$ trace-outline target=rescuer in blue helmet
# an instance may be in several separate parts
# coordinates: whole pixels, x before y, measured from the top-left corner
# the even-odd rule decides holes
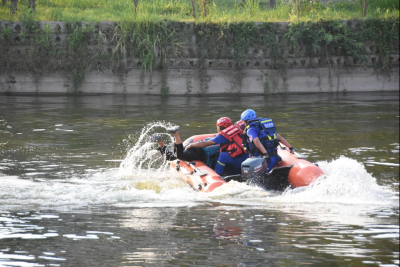
[[[251,109],[246,109],[241,115],[240,119],[244,122],[246,126],[245,131],[245,135],[243,139],[243,143],[246,148],[248,152],[250,157],[258,157],[262,156],[267,162],[268,166],[267,173],[271,171],[281,160],[281,159],[277,152],[277,148],[280,142],[284,145],[290,149],[291,153],[294,153],[295,149],[281,136],[276,132],[276,127],[273,121],[269,118],[265,118],[257,117],[256,112]]]

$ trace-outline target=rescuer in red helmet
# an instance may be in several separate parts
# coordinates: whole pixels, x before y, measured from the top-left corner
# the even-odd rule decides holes
[[[245,150],[242,144],[242,140],[243,132],[242,125],[241,121],[237,122],[238,125],[233,125],[231,119],[227,117],[223,117],[216,121],[217,130],[219,134],[217,136],[210,140],[194,143],[187,146],[186,149],[211,146],[216,144],[220,144],[220,152],[215,169],[215,170],[219,175],[223,175],[225,173],[229,175],[241,174],[241,163],[249,157]],[[227,164],[231,167],[229,168],[225,168]]]

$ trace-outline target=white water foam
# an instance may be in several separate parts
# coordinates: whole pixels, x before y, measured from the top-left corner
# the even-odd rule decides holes
[[[0,205],[19,208],[24,207],[50,207],[64,209],[72,209],[76,207],[99,205],[111,205],[123,207],[171,207],[201,205],[205,202],[217,202],[231,204],[262,206],[283,205],[367,205],[375,207],[381,206],[398,208],[398,195],[389,188],[383,187],[378,185],[375,178],[367,172],[363,164],[347,157],[341,157],[330,162],[318,162],[326,175],[308,188],[289,189],[282,193],[267,191],[263,189],[232,181],[216,189],[211,193],[204,193],[194,192],[179,176],[177,172],[169,169],[169,164],[157,150],[155,143],[146,143],[146,138],[154,133],[161,132],[166,144],[172,144],[172,137],[166,134],[164,129],[171,125],[161,122],[156,122],[149,125],[141,130],[138,140],[130,150],[118,169],[95,170],[89,169],[85,175],[77,177],[72,173],[64,179],[52,180],[40,179],[21,179],[16,176],[2,176],[0,180]]]
[[[313,203],[315,202],[330,203],[383,205],[390,205],[394,201],[392,192],[388,189],[378,185],[376,179],[370,174],[366,170],[363,164],[349,158],[343,156],[330,162],[320,162],[318,163],[326,175],[304,190],[304,189],[287,190],[281,197],[288,201],[293,201],[295,198],[297,201]]]
[[[97,173],[91,173],[87,176],[83,178],[74,177],[63,180],[55,180],[41,181],[21,179],[15,176],[6,176],[1,178],[0,183],[0,206],[17,207],[37,206],[68,209],[77,207],[97,205],[110,205],[127,204],[147,202],[186,201],[191,202],[193,191],[181,180],[173,173],[166,171],[162,173],[157,170],[146,172],[142,171],[141,175],[118,176],[118,169],[111,169],[106,171]]]
[[[90,172],[85,178],[78,178],[74,177],[63,180],[56,180],[40,181],[21,179],[15,176],[2,176],[0,182],[0,205],[11,206],[34,206],[59,208],[66,209],[85,206],[98,205],[114,205],[122,207],[169,207],[201,205],[206,201],[245,205],[277,205],[330,204],[361,205],[398,207],[398,199],[390,189],[378,185],[373,177],[365,171],[363,165],[351,159],[343,157],[335,161],[320,163],[327,176],[309,187],[298,189],[289,189],[282,194],[261,189],[233,181],[224,185],[210,193],[204,193],[194,192],[174,171],[166,170],[142,170],[140,174],[135,174],[120,176],[118,169],[112,169],[96,173]]]
[[[165,170],[168,166],[167,162],[161,156],[159,151],[155,150],[155,144],[153,143],[147,142],[147,139],[153,135],[156,134],[161,136],[167,145],[173,143],[173,140],[171,136],[167,134],[165,130],[173,125],[161,121],[159,122],[154,122],[149,124],[140,131],[139,137],[135,144],[128,152],[126,158],[122,162],[120,166],[118,175],[122,176],[127,175],[131,175],[132,173],[141,174],[143,170],[147,170],[158,164],[158,170]]]

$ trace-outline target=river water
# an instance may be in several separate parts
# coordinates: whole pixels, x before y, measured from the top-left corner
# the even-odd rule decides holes
[[[284,95],[261,97],[174,97],[164,98],[153,96],[28,97],[16,96],[0,96],[0,266],[323,266],[399,266],[399,92]],[[168,144],[172,139],[164,130],[169,125],[180,124],[182,137],[186,138],[195,134],[216,132],[215,121],[224,115],[238,121],[241,111],[253,107],[261,116],[273,118],[280,134],[311,161],[319,164],[326,175],[310,187],[298,189],[289,189],[282,193],[271,192],[232,181],[208,194],[195,192],[172,171],[151,144],[145,142],[146,137],[154,133],[161,133]]]

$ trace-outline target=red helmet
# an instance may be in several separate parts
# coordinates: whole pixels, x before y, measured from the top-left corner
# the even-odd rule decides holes
[[[240,120],[236,122],[235,125],[239,126],[242,130],[244,130],[246,126],[245,127],[244,121]]]
[[[221,127],[226,128],[232,125],[232,120],[230,118],[226,117],[224,117],[220,118],[218,121],[217,119],[216,126],[217,126]]]

